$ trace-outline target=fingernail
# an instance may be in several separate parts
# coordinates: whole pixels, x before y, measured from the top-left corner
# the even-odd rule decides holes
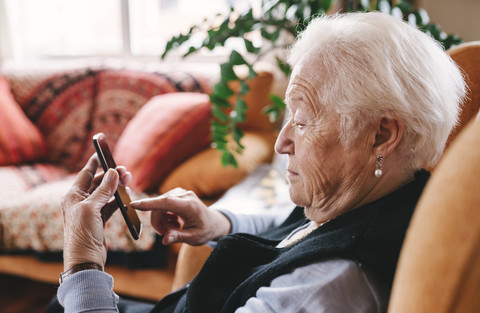
[[[115,173],[114,175],[115,170],[111,169],[110,169],[106,172],[105,177],[106,182],[111,183],[114,179],[114,177]]]
[[[174,242],[175,238],[176,237],[172,234],[170,234],[169,236],[168,234],[167,240],[167,244],[171,244],[170,243]]]

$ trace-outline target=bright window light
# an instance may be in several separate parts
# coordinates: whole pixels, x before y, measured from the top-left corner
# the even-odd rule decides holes
[[[7,6],[11,24],[10,28],[12,33],[11,39],[15,41],[15,47],[20,55],[27,58],[57,56],[76,56],[117,54],[121,52],[122,46],[122,35],[120,3],[118,0],[71,0],[67,1],[57,0],[7,0]]]
[[[6,27],[10,33],[10,47],[15,58],[33,59],[40,58],[90,56],[160,56],[167,41],[174,35],[187,31],[192,25],[197,24],[207,17],[211,18],[218,13],[228,13],[229,3],[234,3],[235,7],[240,9],[248,3],[259,3],[259,0],[75,0],[0,0],[5,2],[8,16],[7,21],[0,21],[0,27]]]

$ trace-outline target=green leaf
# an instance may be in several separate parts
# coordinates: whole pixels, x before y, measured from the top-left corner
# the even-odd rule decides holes
[[[232,127],[233,137],[237,145],[242,149],[244,149],[244,147],[245,146],[241,145],[240,140],[243,138],[244,134],[243,130],[237,127]]]
[[[260,52],[260,48],[259,47],[255,47],[251,41],[245,38],[243,38],[246,49],[249,53],[258,54]]]
[[[407,15],[409,13],[413,11],[413,7],[412,4],[407,1],[400,1],[394,6],[400,9],[403,14],[403,15]]]
[[[220,97],[214,93],[212,93],[209,98],[211,103],[218,107],[225,108],[230,108],[231,106],[230,102],[229,102],[225,99],[221,97]]]
[[[288,77],[291,73],[291,69],[288,63],[285,62],[277,56],[276,57],[277,65],[280,70]]]
[[[419,11],[415,11],[410,14],[413,14],[415,17],[416,21],[416,25],[418,26],[422,26],[426,24],[423,20],[423,18],[420,12]]]
[[[183,56],[185,57],[197,51],[198,49],[198,48],[191,46],[190,46],[188,50]]]
[[[227,142],[226,137],[230,132],[230,128],[229,124],[225,124],[223,125],[219,123],[217,123],[215,127],[212,123],[212,137],[216,140]]]
[[[225,167],[230,165],[236,168],[238,168],[238,164],[233,154],[226,150],[223,150],[222,153],[222,165],[225,166]]]
[[[168,41],[166,45],[165,50],[161,56],[161,59],[164,59],[168,53],[173,47],[173,41]]]
[[[213,115],[217,118],[222,121],[228,121],[230,119],[228,115],[224,113],[221,109],[217,107],[213,107],[212,110]]]
[[[227,149],[227,144],[216,142],[215,142],[212,144],[212,148],[213,147],[218,150],[221,151],[226,151]]]
[[[278,96],[274,94],[270,94],[269,97],[272,102],[274,107],[280,109],[285,109],[286,107],[286,105],[283,99]]]
[[[243,57],[235,50],[232,50],[232,51],[229,58],[229,63],[233,65],[238,65],[247,64],[247,63]]]
[[[213,134],[212,132],[212,139],[215,143],[217,147],[227,147],[228,141],[227,139],[226,141],[226,135],[218,132],[214,132]]]
[[[234,93],[234,91],[230,89],[226,83],[222,81],[221,81],[215,85],[212,92],[216,97],[223,99],[227,99],[233,95]]]
[[[177,36],[174,36],[167,42],[164,53],[162,54],[161,58],[164,59],[168,52],[177,47],[184,44],[186,42],[191,38],[191,34],[190,33],[186,35],[181,34]]]
[[[263,111],[264,113],[269,115],[270,121],[273,122],[277,120],[280,117],[286,106],[284,102],[281,98],[276,95],[270,93],[269,97],[272,102],[272,106],[267,106]]]
[[[225,124],[221,124],[218,122],[214,120],[213,122],[212,120],[212,128],[214,132],[219,133],[227,134],[229,129],[229,126]]]
[[[440,41],[444,47],[445,50],[447,50],[464,42],[459,36],[455,35],[448,35],[445,39]]]
[[[246,112],[248,108],[246,102],[240,97],[236,99],[235,110],[236,113],[234,118],[231,118],[236,122],[244,122],[246,119]]]
[[[262,27],[261,32],[262,37],[272,42],[274,42],[279,38],[280,30],[282,29],[278,28],[272,32],[268,32],[264,27],[263,29]]]
[[[257,74],[255,70],[254,71],[253,66],[249,65],[249,72],[248,79],[251,80],[257,76]]]
[[[434,39],[440,39],[440,36],[441,30],[439,26],[435,24],[427,24],[423,29],[426,33],[430,34]]]
[[[242,95],[246,95],[250,90],[250,88],[246,82],[247,81],[241,80],[240,83],[240,94]]]
[[[233,69],[233,67],[231,63],[224,63],[220,65],[221,71],[221,78],[223,81],[227,81],[238,80],[238,78]]]

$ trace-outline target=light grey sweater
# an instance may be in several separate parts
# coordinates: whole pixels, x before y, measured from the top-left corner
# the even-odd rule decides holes
[[[278,277],[273,280],[270,286],[261,288],[257,291],[256,296],[249,299],[243,307],[237,309],[236,313],[265,312],[274,312],[291,313],[295,312],[316,313],[323,312],[336,313],[346,312],[357,313],[378,313],[386,311],[388,294],[380,285],[369,271],[353,261],[341,259],[331,259],[297,268],[292,272]],[[107,273],[95,270],[86,270],[74,274],[63,283],[58,290],[57,294],[59,301],[64,307],[66,313],[81,312],[118,312],[117,305],[118,297],[113,291],[113,278]],[[235,215],[228,211],[220,210],[232,221],[232,233],[242,232],[246,233],[257,234],[282,222],[277,215]],[[291,233],[299,232],[300,228]]]

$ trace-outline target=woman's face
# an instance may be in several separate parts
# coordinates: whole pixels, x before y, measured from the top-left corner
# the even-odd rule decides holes
[[[346,149],[340,140],[338,128],[339,124],[338,114],[331,110],[326,111],[325,104],[318,103],[318,95],[323,91],[313,86],[315,72],[312,66],[304,66],[300,63],[294,69],[286,94],[286,101],[290,115],[289,119],[280,133],[275,146],[276,152],[280,154],[286,154],[288,158],[287,167],[287,174],[290,196],[295,204],[305,207],[307,217],[318,223],[325,222],[337,216],[358,206],[373,187],[372,177],[375,169],[375,161],[370,148],[373,144],[375,136],[368,135],[368,131]]]

